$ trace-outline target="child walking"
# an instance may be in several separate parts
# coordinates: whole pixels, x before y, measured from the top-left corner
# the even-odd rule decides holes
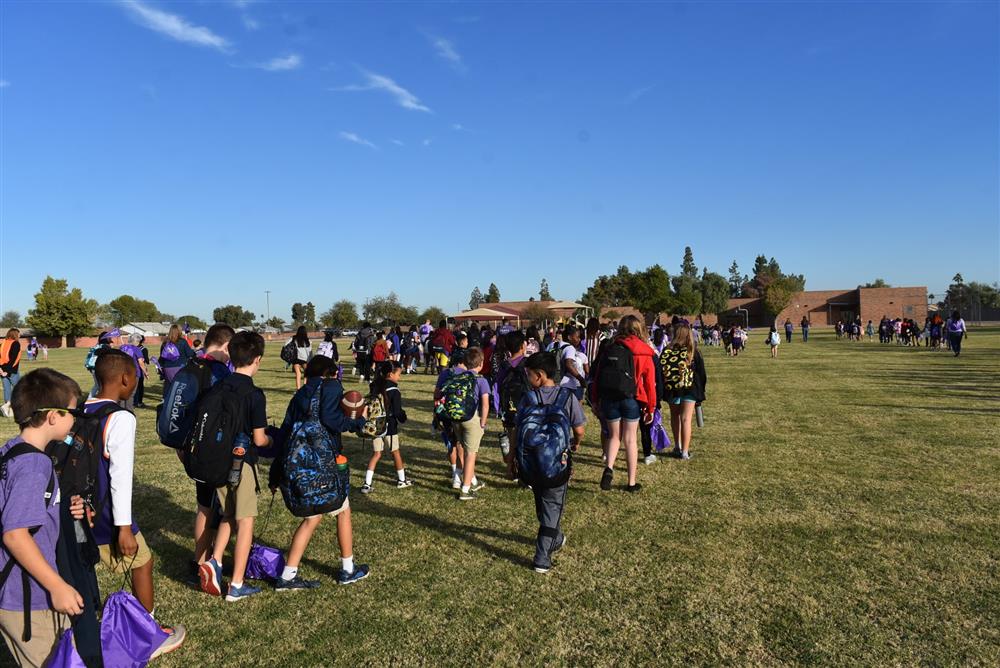
[[[386,416],[386,432],[384,436],[373,438],[373,453],[368,463],[364,484],[360,490],[364,495],[372,492],[375,468],[384,450],[388,448],[393,459],[397,476],[396,486],[401,489],[411,486],[412,482],[406,478],[404,464],[399,448],[399,425],[406,422],[407,416],[402,407],[401,395],[398,385],[403,369],[399,361],[387,361],[376,364],[375,379],[371,385],[371,396],[382,395]]]
[[[777,331],[775,326],[772,323],[767,339],[767,341],[770,347],[770,355],[772,359],[777,358],[778,354],[778,347],[781,341],[780,336]]]
[[[310,360],[305,369],[305,384],[298,390],[289,403],[277,441],[280,445],[269,473],[269,487],[273,493],[284,483],[287,442],[292,432],[292,425],[308,418],[313,396],[319,391],[319,414],[320,420],[339,450],[342,442],[341,437],[342,432],[360,430],[365,423],[364,413],[357,419],[349,419],[340,408],[344,388],[337,378],[338,366],[331,358],[317,355]],[[322,520],[323,514],[303,518],[294,534],[287,553],[284,570],[273,586],[278,592],[318,588],[321,583],[316,580],[305,580],[299,576],[299,566],[314,533]],[[345,498],[341,507],[327,514],[336,518],[336,531],[341,554],[341,568],[337,577],[338,584],[345,585],[354,583],[368,576],[369,566],[354,563],[353,550],[353,534],[349,498]]]

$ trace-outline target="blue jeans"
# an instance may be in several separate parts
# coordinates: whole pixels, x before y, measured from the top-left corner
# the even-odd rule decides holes
[[[629,422],[638,422],[641,417],[641,409],[636,399],[632,397],[618,400],[601,399],[601,412],[603,419],[607,422],[616,422],[622,420]]]
[[[804,327],[803,329],[802,327],[802,336],[803,342],[807,342],[808,340],[809,329],[808,327]]]
[[[4,402],[8,403],[11,401],[14,385],[15,387],[20,378],[19,372],[2,377],[2,382],[4,394]]]

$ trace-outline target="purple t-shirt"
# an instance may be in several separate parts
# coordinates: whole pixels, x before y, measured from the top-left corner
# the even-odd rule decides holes
[[[140,348],[129,344],[125,344],[120,347],[120,350],[133,358],[135,364],[137,376],[142,377],[142,372],[139,361],[144,359]]]
[[[17,456],[9,461],[0,479],[0,527],[4,533],[15,529],[40,527],[33,537],[47,563],[56,570],[56,546],[59,535],[59,515],[58,484],[50,458],[40,451],[37,456],[33,453]],[[8,611],[21,611],[23,607],[22,572],[19,566],[15,566],[0,593],[0,609]],[[34,579],[29,577],[30,610],[46,610],[51,608],[49,594]],[[24,440],[18,436],[5,444],[0,450],[0,456]],[[0,571],[4,568],[11,557],[7,549],[0,549]],[[56,498],[54,502],[46,501],[45,496],[50,480],[53,480],[53,494]]]

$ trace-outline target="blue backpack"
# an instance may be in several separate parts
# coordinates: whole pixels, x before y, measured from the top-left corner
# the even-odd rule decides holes
[[[520,477],[523,482],[534,487],[547,488],[560,486],[568,481],[571,469],[570,447],[572,442],[572,426],[569,419],[568,407],[572,394],[566,388],[560,388],[554,403],[545,405],[538,390],[525,394],[524,404],[519,408],[517,418],[517,463]]]
[[[349,474],[346,463],[338,466],[336,459],[339,452],[339,446],[321,421],[320,412],[322,384],[314,392],[310,400],[308,417],[294,423],[284,459],[284,476],[279,486],[287,508],[294,516],[305,517],[328,513],[340,508],[348,497],[350,489]]]
[[[84,365],[86,370],[92,372],[95,370],[97,358],[98,358],[99,351],[111,347],[105,343],[99,343],[89,349],[88,353],[85,359]]]
[[[169,385],[163,402],[157,406],[156,427],[157,436],[162,444],[175,449],[183,449],[188,434],[194,422],[194,408],[199,398],[211,387],[213,379],[210,363],[204,359],[196,358],[191,360],[175,375],[173,380]]]

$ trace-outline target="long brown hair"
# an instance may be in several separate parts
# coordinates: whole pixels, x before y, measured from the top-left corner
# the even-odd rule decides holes
[[[671,348],[676,349],[686,349],[689,363],[693,361],[695,350],[695,343],[690,326],[684,323],[678,323],[675,327],[674,338],[671,344]]]
[[[181,329],[178,324],[174,324],[170,327],[167,338],[170,342],[175,343],[181,338]]]
[[[619,336],[623,337],[633,335],[641,339],[643,338],[644,332],[644,326],[640,320],[634,314],[623,317],[619,324]]]
[[[20,334],[20,330],[16,328],[10,328],[7,332],[5,338],[9,340],[17,340]]]

